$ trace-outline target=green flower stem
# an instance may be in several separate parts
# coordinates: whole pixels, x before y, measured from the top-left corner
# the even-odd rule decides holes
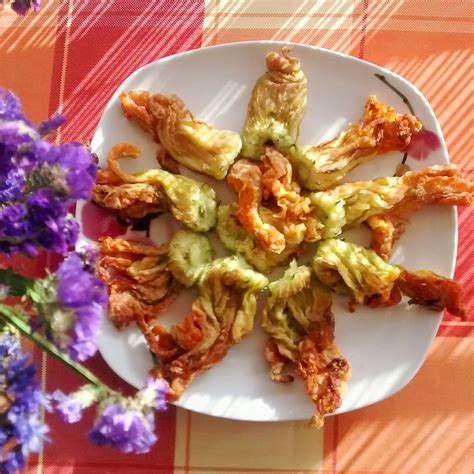
[[[0,313],[5,321],[15,327],[24,335],[34,342],[39,348],[69,367],[84,378],[91,384],[95,386],[102,391],[112,393],[115,392],[107,386],[89,370],[82,365],[74,361],[66,354],[62,352],[53,344],[37,332],[33,331],[26,320],[23,314],[17,310],[4,304],[0,304]]]

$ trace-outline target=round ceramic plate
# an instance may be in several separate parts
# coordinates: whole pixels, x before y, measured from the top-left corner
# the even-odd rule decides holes
[[[127,165],[129,170],[141,170],[157,166],[155,158],[156,145],[150,136],[122,115],[118,98],[119,92],[140,89],[180,96],[194,115],[222,129],[241,130],[250,94],[257,78],[265,72],[265,53],[280,49],[283,43],[271,42],[247,42],[200,49],[165,58],[142,67],[125,80],[113,95],[104,112],[92,141],[92,148],[103,164],[109,148],[120,142],[132,143],[142,148],[143,156],[135,163]],[[375,403],[397,392],[409,382],[421,366],[440,323],[441,314],[424,308],[402,304],[396,307],[374,310],[359,306],[353,315],[347,311],[342,300],[335,299],[336,340],[352,366],[352,376],[338,414]],[[438,135],[442,145],[423,162],[408,160],[413,169],[449,162],[447,152],[439,125],[428,102],[414,86],[404,79],[380,67],[336,52],[292,43],[292,54],[300,59],[308,81],[308,108],[302,124],[299,143],[316,144],[333,137],[362,115],[364,105],[369,95],[374,94],[382,101],[395,107],[398,112],[408,113],[407,106],[395,92],[374,75],[380,74],[406,95],[424,126]],[[194,411],[215,416],[244,420],[267,421],[308,419],[314,410],[300,380],[286,385],[271,382],[269,368],[263,356],[264,335],[258,313],[254,332],[241,343],[230,350],[223,361],[195,379],[176,404]],[[450,278],[453,274],[457,235],[456,216],[453,208],[429,208],[414,215],[393,254],[392,261],[413,270],[428,268]],[[135,326],[118,332],[104,317],[100,338],[100,351],[109,366],[121,377],[135,387],[142,386],[153,363],[143,337]],[[392,175],[402,156],[399,152],[377,158],[352,172],[347,180],[366,179]],[[159,317],[166,327],[188,315],[195,293],[185,290],[175,304]],[[167,215],[152,222],[151,237],[158,243],[168,240],[178,225]],[[212,182],[221,199],[228,200],[229,193],[224,184],[202,176],[187,172],[198,179]],[[363,242],[368,236],[362,231],[349,237]]]

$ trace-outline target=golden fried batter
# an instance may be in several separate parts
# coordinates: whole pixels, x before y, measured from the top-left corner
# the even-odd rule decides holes
[[[405,225],[410,214],[429,204],[465,206],[471,205],[474,199],[474,184],[462,176],[460,170],[454,165],[446,165],[444,166],[435,166],[417,171],[406,172],[400,179],[400,183],[405,187],[404,197],[387,212],[369,217],[366,222],[372,231],[372,249],[386,261],[390,258],[393,246],[405,230]]]
[[[158,142],[154,125],[154,118],[149,110],[149,102],[151,95],[149,92],[141,90],[137,90],[135,91],[131,91],[127,93],[122,92],[119,97],[121,103],[123,114],[129,119],[137,121],[142,128],[147,132],[155,136],[155,138]]]
[[[263,314],[263,327],[269,334],[270,338],[265,349],[265,356],[271,365],[271,376],[273,381],[284,383],[293,382],[293,376],[283,373],[286,365],[293,363],[296,365],[296,373],[302,378],[307,392],[311,397],[317,410],[311,419],[310,425],[319,428],[323,426],[323,419],[325,415],[332,413],[340,406],[346,383],[350,376],[349,364],[342,355],[335,342],[334,329],[334,317],[331,310],[332,303],[330,293],[321,285],[312,278],[310,268],[305,266],[297,266],[296,262],[292,262],[282,278],[269,284],[270,296],[266,302]]]
[[[265,152],[258,164],[245,159],[238,160],[232,167],[227,177],[227,182],[238,194],[239,203],[237,217],[246,230],[258,240],[265,251],[281,254],[287,245],[291,246],[298,245],[304,241],[312,242],[320,240],[322,225],[313,211],[310,198],[301,195],[299,186],[293,179],[291,164],[288,159],[272,147],[266,147]]]
[[[117,238],[106,237],[99,239],[99,246],[102,256],[99,262],[98,271],[99,276],[107,286],[109,295],[109,301],[108,314],[111,321],[118,327],[123,327],[142,318],[148,319],[154,318],[172,302],[179,292],[180,286],[174,279],[167,267],[167,246],[158,247]]]
[[[162,169],[150,169],[141,173],[129,174],[123,171],[119,166],[118,159],[125,157],[136,159],[140,154],[140,148],[125,142],[112,147],[107,158],[107,169],[99,171],[97,183],[93,188],[92,197],[97,204],[116,213],[123,218],[138,219],[150,214],[168,211],[178,220],[194,231],[201,232],[207,231],[216,224],[216,205],[215,192],[209,185],[178,174],[173,174]]]
[[[229,168],[239,153],[242,144],[239,134],[226,130],[219,130],[204,122],[193,117],[192,113],[186,108],[182,100],[175,95],[150,94],[144,91],[132,91],[127,93],[121,93],[120,98],[124,115],[128,118],[136,120],[144,130],[153,134],[155,140],[178,162],[195,171],[207,174],[217,179],[223,179],[226,175]]]
[[[307,98],[307,80],[301,68],[301,63],[297,58],[290,56],[290,48],[284,46],[280,52],[269,52],[266,57],[267,72],[258,79],[252,91],[248,107],[246,119],[242,133],[242,156],[258,160],[264,152],[266,144],[270,142],[281,150],[285,150],[296,142],[299,134],[300,124],[306,110]]]
[[[284,250],[285,246],[285,238],[275,227],[263,222],[259,212],[259,208],[262,198],[262,192],[261,188],[262,174],[258,166],[247,160],[243,159],[236,162],[232,167],[227,177],[227,183],[238,193],[239,205],[237,213],[237,217],[242,225],[259,241],[263,248],[278,254]]]
[[[151,350],[159,358],[158,365],[151,371],[155,377],[163,377],[170,382],[169,398],[176,401],[195,376],[221,361],[231,346],[239,342],[251,332],[256,311],[256,299],[261,290],[268,284],[268,280],[262,275],[250,269],[240,257],[229,257],[215,261],[199,284],[199,297],[193,302],[191,314],[174,326],[169,333],[153,321],[142,320],[139,325],[146,337]]]
[[[149,214],[159,213],[169,209],[166,195],[157,187],[147,183],[139,183],[131,182],[130,176],[122,172],[117,162],[117,160],[123,157],[138,158],[140,151],[138,147],[127,143],[122,143],[113,147],[107,157],[107,167],[104,169],[99,169],[96,183],[92,192],[92,198],[95,203],[104,208],[114,212],[122,218],[127,219],[139,219],[144,217]]]
[[[373,158],[378,155],[393,151],[403,150],[410,142],[413,134],[420,130],[422,125],[418,119],[411,115],[397,114],[393,108],[383,104],[377,100],[375,96],[370,96],[366,104],[364,118],[358,123],[350,126],[349,130],[343,132],[335,139],[313,147],[295,147],[291,154],[292,162],[299,179],[306,188],[313,190],[322,190],[335,185],[353,168]]]
[[[335,342],[333,317],[332,313],[325,316],[325,320],[319,323],[318,329],[309,333],[299,345],[299,354],[296,371],[303,380],[307,392],[311,397],[316,407],[316,412],[310,420],[310,427],[321,428],[324,423],[324,416],[332,413],[341,405],[343,393],[350,375],[350,368],[348,362],[341,354]]]
[[[429,307],[434,310],[439,311],[446,309],[454,315],[462,319],[466,319],[466,310],[461,301],[462,297],[462,289],[458,283],[453,280],[438,275],[433,272],[426,270],[411,272],[404,270],[398,279],[397,284],[403,294],[410,298],[409,304],[417,304]]]

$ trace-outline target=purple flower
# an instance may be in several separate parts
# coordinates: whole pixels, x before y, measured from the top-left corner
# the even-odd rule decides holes
[[[25,173],[20,169],[13,169],[6,173],[4,182],[0,182],[0,204],[5,203],[9,201],[16,201],[21,200],[22,196],[22,190],[25,183]]]
[[[107,294],[105,285],[95,274],[96,252],[86,247],[78,252],[71,253],[61,264],[56,273],[42,280],[36,281],[31,297],[35,303],[42,321],[47,327],[47,331],[53,340],[60,349],[67,351],[72,358],[77,361],[83,361],[94,355],[97,351],[97,335],[99,330],[101,313],[107,307]]]
[[[152,413],[145,415],[137,411],[128,409],[124,406],[120,404],[111,404],[104,408],[95,424],[89,434],[90,440],[98,446],[109,446],[125,453],[145,453],[149,452],[152,445],[157,441],[157,437],[154,432],[155,428],[154,417]]]
[[[47,438],[48,428],[41,420],[41,408],[50,409],[50,402],[48,397],[42,393],[35,379],[36,369],[30,362],[30,357],[22,351],[17,337],[4,329],[0,334],[0,386],[2,390],[0,394],[0,472],[11,473],[20,471],[24,468],[26,459],[30,453],[39,451],[43,443]]]
[[[23,113],[20,101],[11,91],[0,89],[0,121],[13,121],[18,120],[25,121],[26,119]]]
[[[62,391],[56,390],[53,394],[53,398],[56,402],[56,409],[63,420],[68,423],[77,423],[82,417],[82,412],[97,401],[103,393],[103,390],[93,385],[85,385],[75,392],[69,395],[65,395]]]
[[[14,11],[18,14],[23,16],[27,14],[31,7],[35,12],[39,11],[40,5],[40,0],[14,0],[11,5],[12,10]]]
[[[55,113],[52,117],[41,123],[38,127],[38,131],[41,136],[45,136],[58,128],[65,123],[65,117],[59,113]],[[38,3],[39,6],[39,0]]]
[[[37,253],[37,248],[41,247],[65,255],[76,242],[79,228],[76,222],[68,212],[72,205],[79,199],[88,199],[95,181],[97,168],[89,151],[77,142],[58,145],[47,142],[41,137],[63,124],[64,118],[58,114],[36,127],[24,117],[19,100],[11,92],[0,89],[0,252],[8,255],[21,252],[34,257]],[[22,209],[22,215],[13,221],[10,217],[14,210]]]
[[[53,393],[53,399],[57,402],[56,407],[61,417],[65,422],[70,423],[76,423],[82,418],[83,404],[78,400],[66,395],[58,390]]]
[[[112,396],[104,400],[99,408],[98,417],[89,435],[90,440],[99,446],[108,446],[125,453],[147,453],[158,438],[155,433],[155,425],[154,410],[163,410],[167,407],[164,402],[168,389],[168,384],[162,380],[149,380],[145,388],[139,391],[134,398],[127,398]]]

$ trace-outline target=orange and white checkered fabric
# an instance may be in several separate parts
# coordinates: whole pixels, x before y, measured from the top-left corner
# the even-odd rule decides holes
[[[0,86],[10,88],[20,95],[29,115],[38,121],[59,108],[69,119],[59,138],[70,139],[89,138],[112,91],[137,67],[162,57],[192,48],[238,41],[270,39],[300,42],[338,50],[386,67],[413,82],[431,102],[443,129],[451,159],[468,173],[473,173],[473,0],[310,0],[185,0],[181,1],[113,0],[104,1],[82,0],[44,1],[41,13],[21,19],[10,13],[0,12]],[[457,278],[465,288],[470,320],[462,323],[446,316],[426,362],[412,382],[392,398],[364,409],[328,419],[324,431],[308,431],[300,422],[261,424],[216,419],[172,408],[159,418],[160,442],[150,454],[133,457],[93,447],[84,436],[91,419],[70,427],[48,416],[54,442],[30,462],[29,473],[200,473],[424,473],[469,474],[473,473],[474,329],[474,274],[473,270],[474,220],[473,210],[460,210]],[[47,389],[77,387],[78,380],[53,361],[41,359],[43,383]],[[99,359],[92,362],[93,369],[115,386],[124,386]]]

